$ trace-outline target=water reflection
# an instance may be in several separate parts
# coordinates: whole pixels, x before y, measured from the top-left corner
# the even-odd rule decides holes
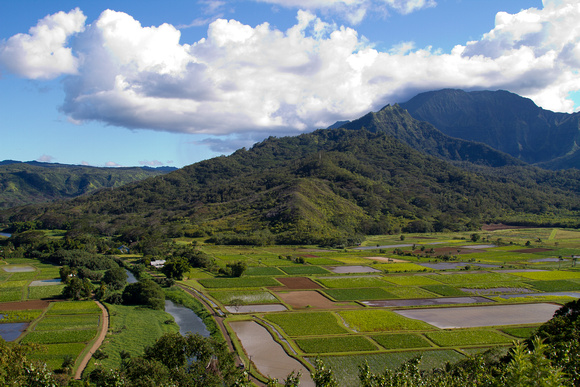
[[[201,318],[196,315],[192,310],[183,306],[174,303],[170,300],[165,300],[165,311],[173,316],[180,329],[180,334],[185,335],[189,332],[194,334],[197,333],[205,337],[209,337],[210,333],[207,329]]]
[[[27,327],[29,323],[4,323],[0,325],[0,335],[5,341],[10,342],[16,340],[20,335]]]

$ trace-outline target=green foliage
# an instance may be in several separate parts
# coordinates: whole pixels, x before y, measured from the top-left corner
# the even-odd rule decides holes
[[[571,291],[580,290],[580,284],[571,281],[561,280],[548,280],[544,281],[531,281],[528,283],[536,289],[545,292]]]
[[[90,297],[93,289],[92,283],[87,279],[81,279],[74,276],[64,288],[63,287],[62,293],[63,297],[74,300],[79,300],[86,299]]]
[[[122,295],[124,304],[133,305],[142,305],[159,310],[164,310],[165,306],[165,295],[161,287],[153,280],[145,279],[139,281],[139,282],[127,285],[124,290]]]
[[[374,335],[370,337],[378,343],[383,347],[388,350],[395,349],[403,349],[416,348],[431,347],[431,344],[421,336],[416,334],[404,333],[398,334]]]
[[[295,341],[302,351],[309,353],[322,353],[345,352],[372,351],[377,350],[377,347],[370,342],[365,336],[354,336],[350,335],[348,336],[327,337],[317,338],[312,338],[296,339]]]
[[[169,278],[177,280],[182,280],[184,274],[188,272],[191,268],[188,260],[183,257],[174,257],[166,261],[161,271]]]
[[[290,336],[303,336],[316,335],[339,334],[348,332],[338,321],[336,316],[332,313],[328,312],[309,312],[307,313],[302,312],[298,313],[272,313],[264,316],[265,319],[278,325]]]
[[[509,343],[513,340],[501,334],[496,331],[486,330],[444,330],[424,333],[427,337],[438,345],[443,347],[450,346],[462,346],[477,345],[492,344]]]
[[[98,306],[94,301],[73,301],[71,302],[62,302],[52,303],[50,308],[46,314],[50,316],[51,315],[60,315],[64,314],[68,315],[75,314],[100,314],[101,310]]]
[[[348,326],[357,331],[362,332],[397,331],[416,330],[429,330],[434,328],[430,325],[418,320],[407,318],[391,311],[378,309],[364,309],[360,310],[339,311],[339,314],[344,320]]]
[[[97,330],[85,329],[83,330],[43,331],[34,331],[27,334],[20,342],[27,343],[47,344],[66,343],[88,342],[96,336]]]
[[[127,283],[128,276],[125,269],[117,266],[117,267],[107,270],[103,276],[102,281],[110,287],[115,290],[120,290],[124,288]]]
[[[338,383],[333,373],[332,369],[326,367],[320,358],[316,358],[315,363],[315,369],[312,374],[312,378],[315,383],[316,387],[338,387]]]
[[[354,288],[352,289],[325,289],[324,292],[325,293],[332,298],[338,301],[372,300],[377,300],[397,298],[396,296],[381,288]]]
[[[207,288],[236,288],[255,287],[278,286],[282,286],[279,282],[272,278],[268,277],[244,277],[240,278],[210,278],[197,280],[200,284]]]

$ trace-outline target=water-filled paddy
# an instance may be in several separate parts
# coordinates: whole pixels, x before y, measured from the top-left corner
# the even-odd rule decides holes
[[[239,339],[245,351],[258,370],[262,375],[272,377],[283,380],[294,370],[303,372],[299,385],[313,387],[314,383],[310,376],[310,372],[299,362],[287,354],[284,350],[281,345],[274,340],[266,328],[253,321],[239,321],[235,322],[231,322],[230,326],[234,331]]]
[[[28,285],[33,287],[36,286],[46,286],[59,285],[61,284],[61,280],[59,279],[48,279],[44,280],[37,280],[33,281]]]
[[[487,303],[494,301],[484,297],[444,297],[442,298],[420,299],[403,299],[387,300],[365,301],[361,302],[364,304],[371,307],[383,307],[406,306],[429,306],[434,305],[457,304]]]
[[[10,342],[16,340],[20,335],[27,327],[30,323],[5,323],[0,325],[0,335],[5,341]]]
[[[467,307],[457,307],[425,309],[401,310],[395,312],[403,316],[423,321],[442,329],[509,325],[543,323],[551,319],[555,311],[559,309],[560,305],[545,303],[539,303],[537,304],[499,305]]]
[[[281,304],[264,304],[262,305],[252,305],[230,306],[225,306],[226,310],[231,313],[248,313],[269,312],[276,312],[288,310],[285,306]]]
[[[376,269],[366,266],[358,265],[354,265],[352,266],[346,266],[328,267],[328,269],[334,273],[338,274],[359,273],[370,273],[381,272],[381,270]]]
[[[31,266],[22,266],[11,265],[7,266],[4,266],[2,269],[7,272],[11,273],[30,272],[34,272],[35,268]]]

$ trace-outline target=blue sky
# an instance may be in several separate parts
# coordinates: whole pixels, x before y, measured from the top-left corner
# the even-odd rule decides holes
[[[470,90],[505,89],[532,99],[540,106],[554,111],[573,112],[580,106],[580,28],[580,4],[573,0],[259,0],[79,1],[0,1],[0,159],[33,160],[100,166],[170,165],[180,167],[241,148],[271,136],[293,135],[330,125],[337,120],[355,119],[388,103],[403,102],[420,92],[450,87]]]

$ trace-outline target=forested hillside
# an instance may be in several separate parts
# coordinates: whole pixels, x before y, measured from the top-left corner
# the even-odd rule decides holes
[[[531,100],[506,91],[485,91],[467,92],[460,90],[447,89],[419,94],[407,102],[400,104],[416,119],[429,122],[442,132],[450,136],[467,140],[481,142],[530,164],[537,164],[542,167],[552,169],[580,168],[580,153],[577,145],[580,141],[580,113],[569,114],[565,113],[557,113],[540,108]]]
[[[142,168],[138,167],[124,168],[103,168],[84,166],[34,162],[1,161],[0,166],[0,208],[5,208],[34,203],[45,202],[79,196],[103,188],[110,188],[119,187],[130,182],[142,180],[148,177],[155,176],[169,172],[176,168]]]
[[[523,165],[494,151],[491,164],[504,166],[492,168],[485,165],[482,152],[477,165],[465,161],[452,163],[417,151],[381,130],[370,131],[363,128],[321,130],[295,137],[269,138],[248,150],[242,149],[227,157],[220,157],[197,163],[166,175],[60,203],[30,206],[1,212],[1,222],[22,228],[28,227],[63,228],[80,227],[107,235],[121,234],[128,240],[135,241],[153,234],[207,236],[220,243],[318,243],[329,244],[352,243],[369,234],[477,229],[481,223],[500,219],[538,224],[578,225],[577,212],[580,208],[580,173],[576,171],[551,172]],[[393,107],[380,111],[382,127],[399,126],[403,110]],[[456,160],[470,159],[468,153],[457,152]],[[404,119],[407,126],[419,124],[407,115]]]

